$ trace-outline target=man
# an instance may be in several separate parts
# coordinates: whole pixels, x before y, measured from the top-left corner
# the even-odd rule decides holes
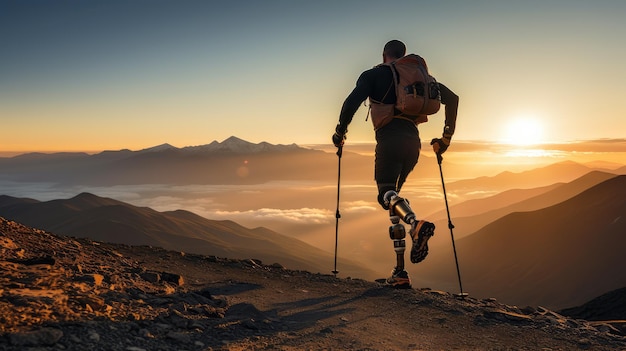
[[[435,225],[424,220],[418,220],[409,205],[408,201],[398,195],[402,186],[418,161],[421,145],[417,124],[427,120],[426,116],[407,116],[395,107],[397,98],[394,81],[398,74],[391,65],[406,55],[406,47],[401,41],[392,40],[385,45],[383,51],[383,63],[362,73],[357,81],[356,86],[346,99],[342,107],[338,123],[332,138],[335,146],[342,147],[346,138],[347,128],[360,105],[368,97],[370,101],[370,108],[376,136],[375,163],[375,179],[378,189],[378,201],[383,208],[389,211],[392,224],[389,230],[397,257],[397,263],[386,283],[397,288],[410,288],[410,280],[404,268],[405,230],[400,220],[410,225],[410,235],[412,239],[411,259],[413,263],[421,262],[429,252],[427,242],[434,233]],[[455,129],[459,97],[443,84],[434,82],[441,103],[445,105],[445,123],[442,138],[431,139],[431,145],[439,158],[447,149]]]

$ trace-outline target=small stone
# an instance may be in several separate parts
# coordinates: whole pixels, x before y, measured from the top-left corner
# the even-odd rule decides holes
[[[332,334],[333,332],[333,330],[331,328],[327,327],[328,328],[321,329],[319,333],[322,334]]]
[[[105,306],[104,299],[103,299],[96,295],[86,295],[88,296],[84,296],[77,298],[77,301],[88,310],[91,312],[98,310],[102,310]]]
[[[255,321],[251,319],[247,319],[242,322],[242,326],[248,329],[253,330],[257,330],[259,329],[257,325],[253,322]]]
[[[142,279],[151,283],[158,283],[161,279],[161,275],[155,272],[146,272],[144,273],[139,274]]]
[[[161,275],[161,279],[164,281],[175,284],[175,285],[180,286],[184,285],[184,280],[182,276],[178,274],[169,273],[163,272]]]
[[[148,329],[140,329],[138,332],[138,336],[145,338],[152,338],[154,337],[150,332]]]
[[[0,247],[2,247],[10,250],[14,250],[18,248],[18,246],[9,238],[4,237],[0,237]]]
[[[10,334],[9,337],[11,345],[24,346],[38,346],[43,345],[50,346],[56,344],[60,340],[64,333],[61,330],[52,328],[44,328],[34,331]]]
[[[87,275],[79,276],[75,280],[87,282],[94,284],[96,286],[100,286],[104,280],[103,276],[99,274],[85,274]]]
[[[97,342],[101,341],[100,340],[100,335],[96,332],[92,330],[91,329],[88,333],[89,336],[88,336],[90,340]]]
[[[140,314],[135,312],[130,312],[127,318],[132,321],[137,321],[142,320],[142,318]]]
[[[190,336],[186,334],[178,332],[171,331],[167,333],[166,337],[182,343],[187,343],[191,341]]]

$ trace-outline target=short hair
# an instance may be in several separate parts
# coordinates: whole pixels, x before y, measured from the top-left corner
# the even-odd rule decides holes
[[[404,43],[398,40],[392,40],[388,42],[384,45],[383,53],[386,55],[393,58],[400,58],[404,56],[406,52],[406,47]]]

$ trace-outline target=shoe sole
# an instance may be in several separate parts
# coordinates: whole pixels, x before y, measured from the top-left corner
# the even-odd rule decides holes
[[[432,223],[425,221],[420,221],[413,232],[417,232],[416,236],[411,235],[412,239],[412,243],[411,256],[410,258],[412,263],[418,263],[424,260],[428,254],[428,240],[434,235],[435,225]]]

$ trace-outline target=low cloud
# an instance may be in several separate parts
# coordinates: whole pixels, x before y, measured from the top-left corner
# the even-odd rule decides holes
[[[379,205],[376,203],[369,202],[365,201],[353,201],[351,202],[347,202],[341,205],[345,207],[345,211],[347,212],[354,213],[364,213],[369,212],[376,211],[379,209]]]
[[[332,222],[334,220],[334,216],[333,212],[327,209],[310,208],[288,209],[260,208],[260,209],[241,211],[215,211],[212,215],[213,218],[218,217],[216,218],[228,219],[236,221],[241,220],[252,220],[250,219],[265,221],[283,221],[301,224],[324,224]]]

